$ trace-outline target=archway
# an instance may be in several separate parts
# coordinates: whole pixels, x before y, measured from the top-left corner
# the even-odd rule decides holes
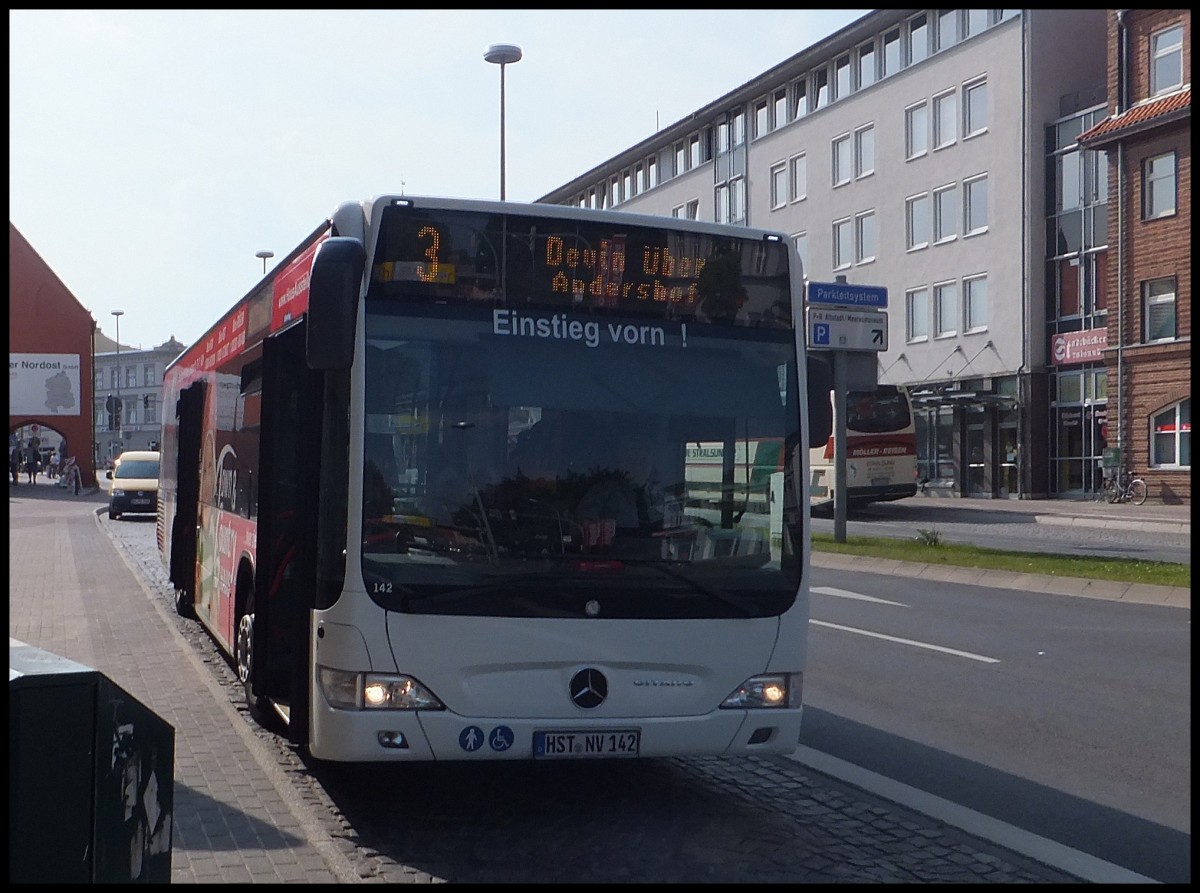
[[[20,450],[20,474],[12,478],[13,482],[28,483],[26,464],[30,457],[30,450],[36,455],[39,466],[36,482],[40,484],[56,483],[63,460],[72,455],[73,448],[64,432],[57,428],[39,421],[27,421],[18,425],[10,426],[8,448],[11,475],[14,448]]]

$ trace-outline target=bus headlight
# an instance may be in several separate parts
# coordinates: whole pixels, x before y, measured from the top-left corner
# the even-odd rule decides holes
[[[802,706],[802,673],[761,674],[749,678],[730,694],[720,705],[720,709],[760,709],[794,707]]]
[[[437,697],[414,678],[406,675],[364,674],[318,667],[318,677],[322,694],[330,705],[338,709],[357,710],[445,710],[444,706]]]

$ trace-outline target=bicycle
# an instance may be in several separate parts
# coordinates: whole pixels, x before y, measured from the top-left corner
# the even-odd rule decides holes
[[[1144,504],[1148,495],[1148,488],[1145,481],[1122,470],[1118,470],[1114,475],[1106,480],[1104,492],[1106,500],[1110,503],[1130,502],[1136,505]]]

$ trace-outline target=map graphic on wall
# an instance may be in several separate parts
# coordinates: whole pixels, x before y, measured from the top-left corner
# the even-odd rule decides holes
[[[80,390],[80,356],[73,354],[33,354],[18,353],[10,355],[10,416],[27,415],[77,416],[81,413],[78,396]]]

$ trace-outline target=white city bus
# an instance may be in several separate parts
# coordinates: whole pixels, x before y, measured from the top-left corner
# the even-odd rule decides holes
[[[387,196],[342,205],[168,369],[165,379],[158,536],[181,614],[197,616],[234,663],[256,717],[283,716],[290,738],[319,759],[339,761],[497,760],[790,752],[798,743],[809,612],[808,448],[829,436],[828,369],[808,370],[796,331],[802,273],[790,240],[777,232],[555,206]],[[752,443],[772,443],[773,504],[748,500]],[[590,495],[594,488],[638,493],[627,518]],[[699,443],[711,468],[701,486],[692,486],[686,469]],[[815,389],[816,424],[808,422],[809,387]]]
[[[918,489],[918,474],[915,427],[911,398],[906,388],[880,384],[875,390],[848,391],[847,398],[846,438],[846,484],[847,502],[855,507],[874,502],[891,501],[915,495]],[[810,451],[810,498],[812,507],[833,505],[837,471],[834,459],[834,443],[832,435],[828,441]]]

